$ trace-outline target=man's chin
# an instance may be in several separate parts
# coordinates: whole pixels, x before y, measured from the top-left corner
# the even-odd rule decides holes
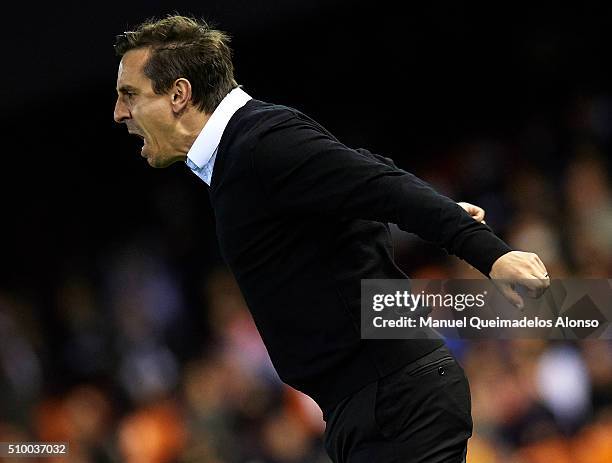
[[[168,166],[168,163],[164,163],[159,161],[159,160],[154,157],[150,156],[152,157],[146,157],[146,159],[149,165],[154,168],[163,168]]]
[[[151,153],[147,153],[146,151],[142,151],[141,156],[145,158],[150,166],[154,168],[163,168],[167,167],[175,161],[173,160],[169,160],[159,156],[157,156]]]

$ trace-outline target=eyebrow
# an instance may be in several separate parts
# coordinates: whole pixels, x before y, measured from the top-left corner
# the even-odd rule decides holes
[[[129,85],[123,85],[117,88],[117,90],[118,93],[125,93],[130,91],[134,91],[138,90],[136,88]]]

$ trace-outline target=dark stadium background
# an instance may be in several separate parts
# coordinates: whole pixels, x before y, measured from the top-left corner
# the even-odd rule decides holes
[[[2,130],[0,280],[0,333],[20,333],[40,365],[39,388],[21,404],[13,399],[0,360],[0,386],[5,393],[0,402],[0,437],[8,429],[32,440],[40,439],[37,407],[47,399],[59,400],[84,383],[101,389],[113,412],[106,431],[110,443],[123,418],[139,408],[114,377],[112,364],[88,369],[75,367],[78,350],[69,342],[78,324],[66,310],[67,301],[85,296],[94,302],[99,329],[112,345],[116,330],[109,313],[111,287],[150,263],[170,273],[180,295],[180,310],[162,337],[180,369],[215,345],[210,316],[210,280],[221,271],[206,187],[181,164],[164,170],[152,170],[139,155],[140,143],[112,120],[118,59],[113,50],[114,36],[147,18],[175,12],[203,17],[232,35],[237,80],[254,98],[294,106],[315,118],[349,146],[362,146],[393,158],[400,167],[418,174],[455,199],[471,201],[487,208],[487,222],[505,238],[520,243],[525,209],[544,221],[557,241],[556,275],[607,277],[612,269],[610,215],[597,224],[573,226],[575,209],[590,203],[589,198],[572,200],[572,192],[594,177],[603,183],[596,193],[609,199],[612,122],[612,11],[602,3],[517,5],[511,2],[486,6],[436,2],[296,1],[161,2],[12,4],[4,7],[2,61]],[[456,275],[445,255],[406,236],[398,236],[398,263],[410,274],[433,276]],[[596,418],[591,409],[575,423],[561,424],[562,448]],[[251,461],[316,461],[272,458],[255,449]],[[569,346],[586,365],[591,347]],[[537,358],[552,347],[539,345],[527,358]],[[503,448],[520,451],[524,442],[517,438]],[[612,364],[609,342],[603,348],[606,365]],[[583,244],[592,231],[597,237],[592,247]],[[530,453],[519,461],[538,462]],[[497,440],[484,442],[495,450]],[[507,346],[488,347],[506,352]],[[117,361],[117,351],[107,361]]]

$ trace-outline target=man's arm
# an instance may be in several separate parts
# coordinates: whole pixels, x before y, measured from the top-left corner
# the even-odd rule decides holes
[[[357,218],[396,223],[401,230],[413,233],[444,248],[449,252],[465,260],[487,276],[501,257],[511,252],[511,248],[494,234],[488,226],[475,220],[458,204],[437,192],[424,181],[394,165],[392,161],[362,149],[354,150],[345,146],[315,123],[299,114],[295,114],[262,134],[252,150],[253,167],[274,208],[285,213],[303,213]]]
[[[518,251],[511,251],[496,260],[489,275],[506,298],[518,308],[522,308],[525,304],[522,298],[515,290],[512,283],[517,282],[528,288],[528,294],[532,297],[539,297],[550,284],[548,274],[544,265],[537,254]],[[484,219],[485,213],[484,209],[472,204],[464,202],[457,202],[474,220],[485,223]]]
[[[502,255],[512,250],[505,243],[493,234],[489,227],[476,221],[452,200],[438,193],[424,181],[390,163],[382,162],[367,151],[350,149],[309,121],[295,115],[264,133],[253,148],[253,166],[274,208],[287,213],[305,213],[349,217],[396,223],[400,229],[414,233],[424,239],[435,243],[468,262],[487,276],[494,262]]]
[[[481,207],[465,202],[457,202],[473,219],[479,222],[486,223],[484,219],[485,215],[485,211]],[[392,159],[373,153],[363,148],[356,148],[355,151],[368,155],[374,159],[384,163],[392,167],[397,168],[395,164]]]

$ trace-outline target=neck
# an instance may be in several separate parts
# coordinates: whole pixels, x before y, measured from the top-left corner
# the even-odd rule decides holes
[[[195,110],[193,110],[189,113],[183,114],[181,118],[178,120],[176,130],[177,131],[176,144],[177,150],[184,158],[186,160],[188,152],[205,125],[210,118],[211,114],[206,113]]]

